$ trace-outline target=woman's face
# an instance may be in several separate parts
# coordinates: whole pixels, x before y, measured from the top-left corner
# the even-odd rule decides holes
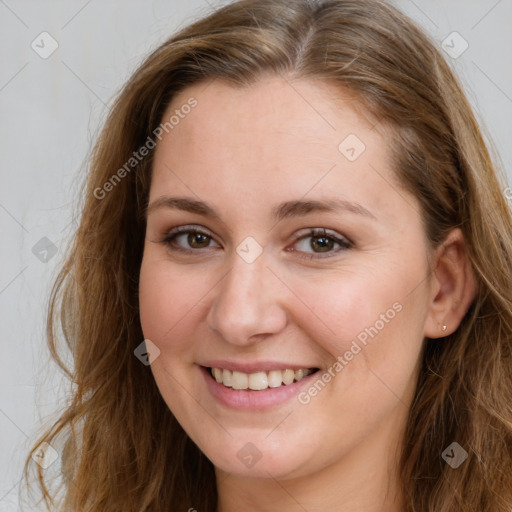
[[[355,457],[392,457],[415,389],[431,290],[426,244],[417,201],[396,183],[389,161],[389,141],[351,107],[351,101],[321,83],[267,78],[247,88],[235,88],[219,81],[189,87],[175,97],[164,118],[176,117],[156,147],[150,192],[145,245],[140,277],[140,314],[144,335],[161,351],[150,367],[164,400],[190,437],[220,470],[244,476],[293,478],[341,464]]]

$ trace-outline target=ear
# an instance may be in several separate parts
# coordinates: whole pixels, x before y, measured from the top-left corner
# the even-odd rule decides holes
[[[431,292],[428,304],[428,312],[425,324],[425,336],[429,338],[437,338],[447,336],[455,331],[475,298],[476,292],[476,282],[473,269],[467,251],[463,233],[459,228],[455,228],[448,235],[445,240],[436,251],[434,256]],[[447,326],[446,330],[442,330],[443,325]]]

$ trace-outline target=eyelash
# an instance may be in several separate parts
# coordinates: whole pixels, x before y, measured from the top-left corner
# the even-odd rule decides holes
[[[303,251],[299,251],[295,249],[289,249],[289,252],[294,252],[298,257],[310,260],[316,258],[324,258],[331,257],[343,251],[353,248],[353,243],[346,238],[338,236],[324,228],[311,228],[297,237],[294,243],[295,244],[302,240],[309,238],[326,238],[341,246],[336,249],[325,253],[315,252],[308,253]],[[196,253],[202,249],[189,249],[175,244],[175,239],[179,236],[185,234],[199,234],[207,237],[211,240],[215,241],[213,237],[208,233],[196,227],[184,225],[172,229],[162,241],[171,250],[189,254]],[[211,247],[206,247],[204,249],[208,249]]]

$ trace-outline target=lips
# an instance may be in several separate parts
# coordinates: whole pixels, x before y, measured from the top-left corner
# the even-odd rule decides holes
[[[220,384],[226,387],[236,390],[244,390],[261,391],[270,388],[277,388],[289,385],[295,382],[299,382],[303,378],[318,370],[315,368],[300,368],[296,370],[291,368],[279,369],[274,369],[266,371],[259,371],[250,373],[218,367],[210,367],[209,370],[211,376]]]
[[[213,398],[214,402],[234,411],[261,412],[274,409],[297,397],[298,393],[314,379],[319,368],[309,368],[292,365],[286,368],[290,364],[285,362],[278,363],[274,362],[268,363],[261,362],[257,363],[235,363],[224,361],[215,361],[197,365],[206,385],[208,401]],[[218,377],[223,377],[220,383],[213,375],[214,367]],[[268,383],[277,384],[280,375],[281,381],[277,387],[270,387]],[[235,384],[239,389],[233,388],[233,373],[235,377]],[[289,383],[293,374],[293,379],[290,384],[283,383],[283,377]],[[304,370],[310,371],[309,375],[304,375]],[[231,372],[231,386],[229,386],[229,376]],[[295,380],[296,371],[300,381]],[[253,389],[248,386],[251,380],[251,386],[259,389]],[[226,370],[226,382],[224,382],[224,374]],[[266,387],[263,387],[266,379]]]

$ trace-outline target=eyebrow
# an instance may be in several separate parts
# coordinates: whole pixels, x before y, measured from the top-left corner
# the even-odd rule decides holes
[[[358,203],[351,202],[340,198],[330,198],[322,200],[294,200],[284,202],[274,207],[272,211],[272,218],[277,221],[287,218],[304,216],[311,213],[320,212],[329,212],[336,213],[341,211],[363,216],[373,220],[377,220],[376,216],[370,211]],[[161,196],[152,202],[146,209],[146,216],[148,216],[156,210],[163,208],[176,209],[214,218],[221,220],[219,216],[215,211],[213,207],[202,201],[186,197],[179,197]]]

